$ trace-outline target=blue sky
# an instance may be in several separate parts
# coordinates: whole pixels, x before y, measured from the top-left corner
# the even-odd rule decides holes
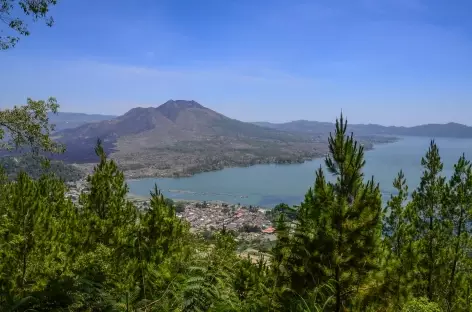
[[[309,1],[287,0],[144,0],[136,1],[114,0],[62,0],[51,12],[57,22],[53,28],[31,23],[31,36],[22,39],[15,49],[1,52],[0,60],[2,93],[0,107],[25,103],[27,96],[37,99],[55,95],[64,111],[94,113],[121,114],[136,106],[157,106],[169,99],[192,99],[227,116],[246,121],[264,120],[278,122],[300,119],[333,121],[342,109],[351,123],[374,123],[402,125],[453,121],[472,125],[472,18],[472,0],[313,0]]]

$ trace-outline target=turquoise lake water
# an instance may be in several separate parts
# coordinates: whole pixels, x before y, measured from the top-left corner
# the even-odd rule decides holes
[[[324,159],[317,159],[301,164],[279,165],[259,165],[241,168],[227,168],[220,171],[203,173],[188,178],[150,178],[128,181],[131,193],[147,197],[155,182],[165,196],[174,199],[183,199],[207,201],[217,200],[232,203],[239,203],[247,205],[256,205],[270,208],[281,202],[292,205],[300,203],[309,187],[313,185],[316,171],[321,164],[324,168]],[[430,139],[422,137],[405,137],[395,143],[376,145],[374,149],[365,153],[366,163],[364,174],[367,179],[373,175],[375,181],[379,182],[384,199],[388,198],[393,190],[392,183],[399,170],[403,169],[410,189],[418,185],[422,170],[420,157],[424,156],[429,146]],[[441,138],[436,140],[444,165],[444,176],[450,176],[459,157],[464,153],[472,161],[472,139],[463,139]]]

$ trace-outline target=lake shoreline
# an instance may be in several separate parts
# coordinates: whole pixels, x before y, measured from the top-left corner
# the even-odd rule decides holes
[[[195,172],[166,172],[162,174],[156,175],[151,174],[149,175],[137,175],[129,176],[124,170],[125,177],[127,181],[135,181],[144,179],[163,178],[189,178],[202,173],[215,172],[230,168],[246,168],[255,166],[260,165],[277,165],[286,166],[298,164],[302,164],[308,162],[318,159],[324,158],[327,155],[316,155],[318,156],[304,158],[303,161],[287,161],[282,163],[274,162],[264,162],[244,165],[226,166],[220,168],[216,168],[212,170],[207,170]],[[403,138],[393,137],[387,140],[383,140],[376,142],[369,142],[372,146],[367,146],[363,149],[366,151],[370,151],[375,149],[375,146],[380,145],[391,144],[397,142]]]
[[[156,183],[165,197],[177,202],[185,201],[204,202],[217,202],[257,206],[271,208],[282,202],[286,203],[291,206],[300,204],[306,191],[313,186],[316,171],[320,166],[324,168],[324,162],[321,157],[301,164],[282,166],[273,165],[257,166],[251,166],[244,168],[227,168],[201,174],[195,174],[188,178],[162,177],[135,178],[127,179],[130,197],[134,197],[149,200],[150,192]],[[421,161],[430,146],[430,139],[423,137],[401,137],[391,144],[374,143],[374,148],[366,147],[364,177],[373,177],[375,182],[379,184],[383,201],[388,200],[395,191],[392,183],[400,170],[404,172],[409,188],[414,189],[418,186],[423,169]],[[454,172],[454,165],[464,152],[468,158],[472,156],[472,139],[466,140],[458,140],[447,138],[440,138],[436,140],[444,166],[443,174],[448,178]],[[333,180],[332,175],[327,175],[327,180]]]
[[[151,197],[151,195],[147,196],[128,193],[127,196],[128,200],[132,201],[133,202],[150,201]],[[195,204],[204,202],[201,200],[195,199],[177,199],[166,197],[166,198],[170,199],[175,203],[182,203]],[[209,200],[205,201],[205,202],[214,205],[224,205],[222,204],[231,205],[235,205],[235,203],[227,202],[228,201],[214,200]],[[267,209],[271,209],[273,208],[265,207],[259,207],[258,208]]]
[[[239,201],[244,202],[249,194],[227,194],[216,192],[196,192],[189,189],[177,188],[165,188],[158,186],[162,192],[167,193],[166,198],[172,199],[175,202],[182,202],[195,203],[204,201],[214,203],[237,204]],[[173,174],[146,176],[134,176],[130,177],[124,172],[127,184],[137,182],[146,179],[174,179],[178,180],[181,178],[185,179],[194,177],[202,173],[212,173],[231,168],[247,168],[254,167],[257,165],[281,165],[281,167],[289,167],[296,164],[300,165],[312,161],[322,159],[326,155],[319,155],[319,156],[304,160],[303,162],[283,163],[273,163],[253,164],[245,166],[227,166],[223,168],[209,171],[197,172],[180,176],[176,176]],[[388,145],[403,140],[396,137],[389,140],[374,142],[365,147],[365,151],[372,151],[378,146]],[[148,201],[152,195],[150,193],[153,188],[150,188],[145,196],[142,191],[140,194],[132,193],[131,188],[128,194],[129,200]],[[87,167],[86,174],[92,174],[92,168],[97,164],[88,164]],[[266,205],[257,205],[262,208],[267,209],[272,209],[274,205],[270,204]],[[200,196],[205,196],[211,198],[211,199],[202,200]],[[225,197],[225,199],[218,199],[218,197]],[[301,200],[304,194],[300,194]],[[183,195],[185,198],[178,198]],[[177,194],[177,196],[170,195],[172,194]],[[76,165],[77,167],[81,167],[81,165]]]
[[[235,204],[239,202],[244,202],[251,194],[247,193],[239,194],[227,194],[227,192],[222,193],[215,190],[211,191],[202,192],[191,189],[185,188],[163,187],[156,181],[161,191],[167,193],[166,197],[176,202],[204,202],[202,201],[217,203]],[[170,176],[163,176],[159,177],[127,178],[126,181],[132,183],[145,180],[162,179],[166,179],[179,180],[180,177]],[[374,143],[372,147],[366,148],[366,151],[370,151],[374,150],[376,146],[386,145],[390,143],[398,142],[402,138],[396,138],[386,142]],[[141,192],[141,195],[130,193],[130,197],[144,198],[149,199],[150,195],[143,195]],[[270,204],[265,205],[253,203],[253,205],[257,205],[265,209],[272,209],[274,205]],[[304,162],[304,163],[323,158],[323,156],[321,156]],[[247,166],[231,167],[232,168],[246,168],[255,167],[254,166]],[[303,195],[306,190],[300,193],[300,201],[303,201]],[[208,173],[221,171],[230,167],[225,168],[208,172]],[[283,164],[283,167],[289,167],[294,164]],[[196,173],[185,178],[194,177],[198,175]],[[221,196],[226,198],[221,200],[215,198],[221,197]],[[206,199],[202,199],[203,195]]]

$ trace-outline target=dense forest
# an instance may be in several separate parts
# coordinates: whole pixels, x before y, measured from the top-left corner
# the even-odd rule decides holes
[[[29,154],[28,155],[18,156],[8,156],[0,157],[0,167],[3,168],[4,174],[11,180],[16,178],[21,171],[26,172],[31,178],[36,179],[40,178],[44,174],[50,172],[55,174],[57,178],[64,180],[66,182],[71,182],[76,181],[84,177],[85,175],[84,171],[72,165],[63,163],[62,161],[53,160],[49,161],[44,158]]]
[[[46,174],[36,180],[21,172],[14,181],[0,179],[0,306],[3,311],[472,311],[472,261],[471,252],[472,206],[472,170],[470,162],[463,157],[456,162],[454,175],[447,181],[441,174],[442,165],[438,148],[433,141],[421,162],[424,168],[421,184],[410,193],[402,171],[392,183],[398,191],[383,208],[379,188],[373,178],[364,177],[362,171],[365,164],[363,148],[346,132],[346,121],[341,116],[329,140],[330,152],[325,161],[325,167],[318,170],[314,184],[299,207],[280,205],[273,215],[276,224],[277,242],[269,252],[272,257],[255,261],[237,256],[234,236],[225,230],[204,236],[190,232],[188,224],[176,216],[172,201],[166,201],[156,186],[148,209],[140,212],[126,197],[128,190],[124,177],[113,160],[108,159],[99,141],[95,150],[100,162],[88,178],[89,190],[80,195],[80,208],[65,197],[66,185],[53,174]],[[326,174],[334,175],[337,179],[332,183],[325,179]]]

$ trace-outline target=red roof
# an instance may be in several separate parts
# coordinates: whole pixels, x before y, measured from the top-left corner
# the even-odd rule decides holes
[[[268,228],[261,231],[264,233],[271,233],[275,232],[275,229],[272,227],[268,227]]]

